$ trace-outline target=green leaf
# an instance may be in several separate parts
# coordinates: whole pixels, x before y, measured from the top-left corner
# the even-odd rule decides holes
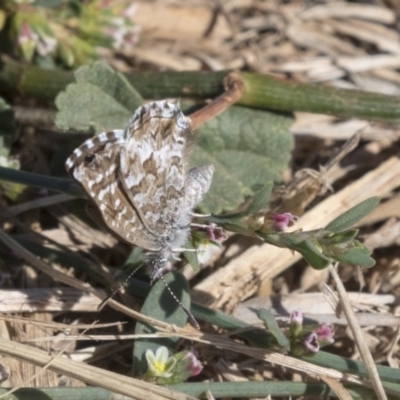
[[[370,258],[371,251],[367,247],[363,246],[351,249],[342,254],[335,256],[335,259],[340,262],[352,265],[357,265],[363,268],[369,268],[374,266],[376,262],[371,256]]]
[[[210,121],[200,128],[198,134],[199,138],[198,144],[191,155],[191,164],[196,165],[211,163],[215,164],[215,172],[211,189],[200,206],[203,212],[219,214],[223,211],[231,211],[237,208],[244,201],[245,197],[252,195],[269,181],[280,181],[283,171],[289,163],[293,146],[293,138],[288,129],[294,120],[290,115],[274,113],[237,106],[233,106],[218,117]]]
[[[349,228],[366,215],[370,212],[378,205],[380,201],[380,197],[372,197],[355,206],[350,209],[329,223],[324,229],[334,232],[339,232]]]
[[[325,229],[320,232],[322,233],[321,237],[318,237],[319,243],[323,246],[335,245],[352,241],[357,235],[359,231],[358,229],[351,229],[346,231],[342,231],[335,233],[327,232]]]
[[[61,129],[66,130],[70,129],[83,130],[93,129],[96,133],[113,129],[124,128],[133,113],[142,103],[142,99],[140,95],[129,83],[123,75],[114,71],[108,66],[101,62],[96,62],[92,65],[79,68],[75,73],[76,83],[69,84],[64,92],[60,93],[55,100],[59,111],[56,117],[56,125]]]
[[[141,310],[142,314],[182,327],[186,324],[187,316],[168,290],[162,280],[159,280],[152,288]],[[145,357],[145,353],[149,348],[155,353],[158,347],[162,346],[166,346],[172,354],[180,338],[153,338],[151,339],[136,339],[133,354],[133,370],[134,376],[142,376],[147,370],[147,362]],[[163,278],[167,283],[174,294],[187,309],[190,309],[190,301],[189,290],[187,282],[183,275],[179,273],[169,273]],[[135,334],[147,334],[154,333],[155,329],[149,325],[139,322],[136,325]]]
[[[270,197],[273,186],[273,182],[271,181],[264,185],[264,187],[262,188],[255,194],[246,211],[246,215],[249,215],[254,214],[267,207],[269,198]]]
[[[318,270],[326,268],[333,260],[323,254],[319,248],[311,241],[307,239],[295,245],[288,247],[299,252],[310,265],[313,268]]]
[[[288,339],[284,334],[278,324],[273,314],[268,310],[264,308],[260,308],[257,313],[258,318],[262,320],[265,326],[275,338],[280,346],[284,348],[286,351],[290,351],[290,343]]]
[[[204,220],[210,223],[214,223],[225,230],[260,239],[264,236],[258,232],[260,225],[260,217],[257,213],[258,208],[264,201],[267,201],[266,197],[262,198],[267,192],[262,189],[260,194],[260,198],[256,200],[257,205],[252,202],[246,210],[237,212],[215,215],[208,215]],[[254,214],[251,212],[254,210]]]
[[[313,232],[293,232],[289,233],[261,234],[258,236],[263,239],[267,243],[269,243],[279,247],[286,248],[299,252],[310,265],[312,268],[320,270],[326,268],[334,260],[323,253],[323,249],[318,242],[318,238],[314,237],[317,231]]]
[[[124,263],[124,266],[133,265],[135,268],[145,262],[145,259],[143,254],[143,250],[139,247],[134,247],[133,249],[128,256]]]

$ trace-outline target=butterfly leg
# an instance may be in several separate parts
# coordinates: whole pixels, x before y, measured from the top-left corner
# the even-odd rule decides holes
[[[195,253],[202,251],[202,250],[195,249],[191,248],[192,249],[182,248],[175,248],[170,250],[174,253],[191,252],[197,252]]]
[[[193,217],[194,219],[194,217],[199,218],[206,218],[211,216],[211,214],[202,214],[190,212],[189,215]],[[192,223],[191,225],[193,225]]]

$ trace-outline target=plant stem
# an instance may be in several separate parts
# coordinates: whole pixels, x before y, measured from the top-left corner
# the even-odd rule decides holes
[[[339,89],[327,86],[293,82],[266,75],[242,72],[238,74],[243,80],[246,87],[246,93],[237,103],[253,107],[274,109],[281,111],[300,111],[333,115],[343,117],[354,117],[377,121],[396,122],[400,121],[400,97],[360,91]],[[130,82],[146,99],[195,97],[196,98],[213,98],[223,93],[223,79],[228,75],[229,71],[208,72],[198,71],[180,72],[136,71],[124,74]],[[70,83],[74,80],[73,71],[48,70],[33,66],[26,66],[3,56],[0,67],[0,88],[5,92],[31,97],[46,101],[54,101],[55,97]]]

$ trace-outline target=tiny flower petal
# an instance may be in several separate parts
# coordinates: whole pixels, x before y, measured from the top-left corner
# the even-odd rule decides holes
[[[200,264],[204,264],[210,260],[215,252],[220,248],[215,244],[211,242],[207,241],[205,242],[201,242],[197,247],[197,258]]]
[[[307,350],[312,353],[316,353],[318,352],[320,348],[317,334],[314,332],[312,332],[304,339],[303,344],[306,349]]]
[[[303,324],[303,315],[301,311],[299,310],[295,310],[291,313],[289,322],[290,326],[290,331],[292,336],[297,336],[302,332]]]
[[[279,214],[278,213],[274,214],[270,214],[267,218],[273,221],[273,228],[274,228],[280,231],[285,231],[288,227],[293,225],[298,219],[298,217],[290,213],[283,213]]]
[[[325,346],[334,343],[334,336],[333,338],[334,332],[332,326],[326,323],[324,323],[314,330],[314,333],[317,335],[319,344],[321,346]]]
[[[157,361],[157,362],[165,364],[167,362],[169,355],[169,353],[167,347],[163,346],[160,346],[156,351],[155,357]]]
[[[38,53],[42,56],[44,56],[52,52],[56,49],[58,43],[56,39],[46,35],[41,35],[38,44],[37,49]]]
[[[188,367],[191,371],[191,376],[195,376],[200,374],[202,372],[203,368],[203,366],[200,361],[194,353],[191,353],[190,360],[191,358],[191,362]]]

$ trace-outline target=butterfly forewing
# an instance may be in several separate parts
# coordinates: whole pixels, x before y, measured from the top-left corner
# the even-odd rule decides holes
[[[80,184],[99,212],[94,213],[97,220],[100,215],[105,226],[114,234],[124,241],[151,251],[160,251],[159,240],[144,226],[135,210],[130,204],[118,179],[118,159],[121,149],[125,143],[122,131],[113,131],[107,133],[103,133],[85,142],[73,153],[66,163],[67,168],[71,174]],[[88,215],[93,215],[91,211]]]
[[[167,236],[177,225],[184,201],[185,180],[184,159],[187,149],[187,139],[191,131],[190,119],[184,116],[177,104],[160,101],[142,107],[137,111],[125,130],[126,146],[121,152],[120,159],[120,178],[124,183],[132,204],[138,212],[145,226],[153,233],[158,236]]]

